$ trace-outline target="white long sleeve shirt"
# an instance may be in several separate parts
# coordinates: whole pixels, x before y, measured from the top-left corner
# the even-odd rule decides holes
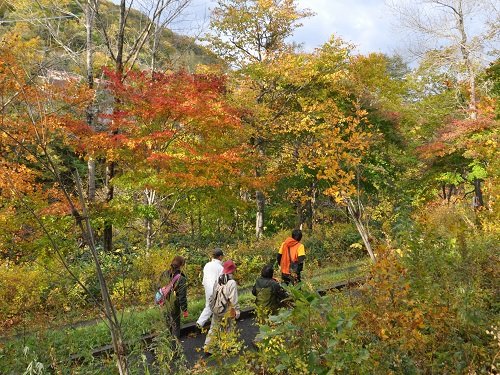
[[[213,292],[213,288],[215,283],[218,279],[223,270],[223,266],[221,261],[217,259],[213,259],[205,265],[203,271],[203,280],[202,282],[206,293],[207,299],[211,296]]]

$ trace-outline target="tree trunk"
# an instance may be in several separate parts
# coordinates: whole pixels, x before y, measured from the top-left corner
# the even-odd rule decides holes
[[[146,228],[146,249],[147,251],[152,248],[153,232],[153,219],[150,214],[152,210],[150,212],[149,208],[146,214],[145,224]],[[145,201],[147,206],[152,208],[154,206],[156,199],[156,191],[152,189],[145,189],[144,191],[145,197]]]
[[[88,170],[88,199],[91,203],[95,202],[96,189],[95,176],[95,168],[96,164],[95,160],[91,157],[90,156],[87,162]]]
[[[257,239],[261,239],[263,237],[264,229],[264,219],[265,201],[265,197],[262,191],[258,190],[256,192],[256,204],[257,208],[256,217],[255,231],[256,237]]]
[[[316,180],[312,182],[312,183],[309,190],[309,198],[306,203],[306,213],[305,222],[311,232],[313,230],[313,226],[315,211],[316,196],[317,194]]]
[[[303,213],[302,215],[303,208],[300,200],[297,200],[297,202],[295,206],[296,213],[295,218],[294,228],[298,228],[302,225],[303,221]]]
[[[147,252],[151,249],[152,245],[152,234],[153,232],[152,227],[153,223],[151,218],[147,217],[145,221],[146,231],[146,252]]]
[[[93,33],[93,27],[95,14],[95,10],[93,5],[91,4],[91,0],[88,0],[85,7],[85,16],[86,38],[86,67],[87,83],[89,88],[93,90],[94,84],[93,61],[93,41],[92,37]]]
[[[474,185],[474,205],[473,203],[474,208],[484,207],[484,203],[483,196],[481,186],[481,180],[476,178],[473,183]]]
[[[106,177],[105,181],[106,191],[106,202],[109,206],[114,196],[114,188],[111,181],[114,176],[115,172],[115,162],[109,162],[106,166]],[[107,252],[111,252],[113,248],[113,227],[111,222],[108,218],[104,224],[104,231],[103,235],[104,239],[104,250]]]
[[[264,218],[265,206],[265,196],[262,190],[256,190],[255,194],[256,204],[256,213],[255,230],[255,234],[257,239],[262,239],[264,232],[264,224],[265,216]],[[256,137],[255,142],[255,146],[258,153],[260,157],[264,157],[265,153],[263,144],[264,140],[260,137]],[[261,166],[257,165],[255,169],[255,175],[257,178],[261,176]]]
[[[77,173],[76,178],[77,187],[83,218],[76,214],[76,218],[86,242],[91,252],[99,282],[101,294],[105,311],[106,318],[109,324],[113,347],[117,360],[117,365],[120,375],[127,375],[128,373],[126,353],[122,337],[120,322],[110,296],[106,281],[104,277],[95,245],[92,228],[91,229],[90,220],[86,208],[85,202],[83,198],[83,191],[81,181],[79,176]],[[85,227],[82,222],[82,220],[85,224]]]
[[[463,61],[465,66],[468,78],[469,84],[470,95],[468,104],[469,116],[472,119],[477,119],[477,105],[476,92],[475,75],[473,65],[470,59],[470,54],[468,49],[467,42],[468,42],[464,24],[464,15],[462,7],[462,1],[458,1],[458,11],[455,13],[457,18],[458,28],[461,36],[460,47],[461,52]]]
[[[124,41],[126,17],[126,0],[121,0],[119,8],[120,10],[119,25],[117,37],[117,48],[115,62],[115,72],[119,74],[121,80],[123,77],[124,66],[123,61]],[[106,189],[106,203],[109,205],[114,196],[114,188],[111,181],[115,174],[115,162],[107,162],[106,167],[105,185]],[[109,219],[104,222],[104,230],[103,234],[104,238],[104,250],[110,252],[113,250],[113,226]],[[116,130],[112,133],[116,134]]]
[[[123,74],[124,70],[123,56],[124,48],[124,42],[126,18],[126,12],[127,8],[125,0],[121,0],[119,10],[120,8],[119,27],[117,37],[117,47],[115,63],[115,71],[121,75]]]
[[[451,184],[450,183],[448,190],[447,199],[447,203],[449,206],[451,199],[451,198],[454,193],[456,189],[455,190],[455,185]]]
[[[93,0],[87,0],[84,11],[85,17],[86,39],[86,72],[88,88],[92,90],[94,86],[93,57],[93,31],[96,9],[98,4]],[[91,155],[87,161],[88,167],[88,200],[93,203],[95,200],[96,187],[95,176],[95,161]],[[91,101],[86,110],[86,120],[89,127],[93,128],[95,119],[94,112],[94,100]]]
[[[202,236],[202,220],[201,207],[201,203],[198,198],[197,200],[198,202],[197,208],[197,212],[198,230],[198,237],[201,238]]]
[[[151,61],[151,74],[153,77],[155,72],[156,66],[156,57],[160,38],[162,29],[160,26],[161,11],[160,15],[154,25],[153,40],[152,52]]]
[[[190,196],[187,197],[189,213],[189,218],[191,233],[191,238],[194,239],[195,235],[195,226],[193,210],[192,200]]]
[[[376,263],[376,258],[373,252],[371,245],[369,241],[369,236],[368,232],[361,219],[361,215],[360,210],[356,210],[356,208],[351,198],[346,198],[345,201],[347,204],[348,211],[355,224],[358,231],[362,238],[364,244],[371,258],[372,262]]]

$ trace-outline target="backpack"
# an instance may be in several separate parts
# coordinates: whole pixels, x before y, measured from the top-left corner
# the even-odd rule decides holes
[[[209,306],[212,312],[216,315],[224,315],[228,307],[229,303],[228,299],[224,292],[225,284],[217,284],[217,285],[209,299]]]
[[[290,247],[288,247],[288,258],[290,263],[289,267],[289,271],[291,275],[293,273],[297,274],[298,272],[299,267],[299,263],[295,261],[292,261],[290,250]]]
[[[165,301],[170,298],[170,296],[175,284],[180,277],[180,273],[177,273],[171,280],[167,285],[158,289],[155,295],[155,304],[160,306],[160,307],[164,305]]]

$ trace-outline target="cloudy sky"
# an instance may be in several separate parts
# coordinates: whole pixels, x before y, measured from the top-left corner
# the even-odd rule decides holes
[[[394,36],[395,19],[382,0],[302,0],[300,5],[305,5],[317,14],[311,18],[305,21],[303,28],[297,32],[297,41],[303,38],[304,46],[308,49],[318,47],[327,40],[333,34],[340,37],[345,41],[353,43],[361,53],[376,52],[392,53],[399,47],[401,40]]]
[[[392,54],[402,46],[402,40],[394,30],[396,22],[393,15],[385,5],[384,0],[297,0],[300,8],[308,8],[316,14],[303,22],[304,26],[296,31],[293,40],[298,43],[302,43],[305,49],[310,51],[326,42],[333,33],[344,40],[355,44],[359,53],[380,52]],[[209,17],[209,9],[214,7],[212,0],[193,0],[193,16],[200,20]]]

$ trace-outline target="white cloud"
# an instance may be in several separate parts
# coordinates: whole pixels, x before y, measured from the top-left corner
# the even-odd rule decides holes
[[[293,39],[298,42],[303,42],[306,50],[311,50],[322,45],[333,34],[357,46],[357,50],[362,53],[377,52],[391,53],[396,49],[400,41],[391,30],[393,20],[392,15],[386,7],[383,0],[299,0],[300,6],[311,9],[317,14],[313,17],[304,21],[304,26],[296,31]]]
[[[357,51],[364,54],[371,52],[393,53],[400,43],[399,37],[395,36],[391,29],[393,22],[393,17],[384,4],[384,0],[297,0],[300,8],[309,8],[316,15],[303,21],[303,26],[296,31],[292,40],[303,45],[305,50],[311,51],[327,42],[332,34],[357,46]],[[193,0],[191,10],[201,18],[208,15],[208,9],[215,6],[214,0]]]

